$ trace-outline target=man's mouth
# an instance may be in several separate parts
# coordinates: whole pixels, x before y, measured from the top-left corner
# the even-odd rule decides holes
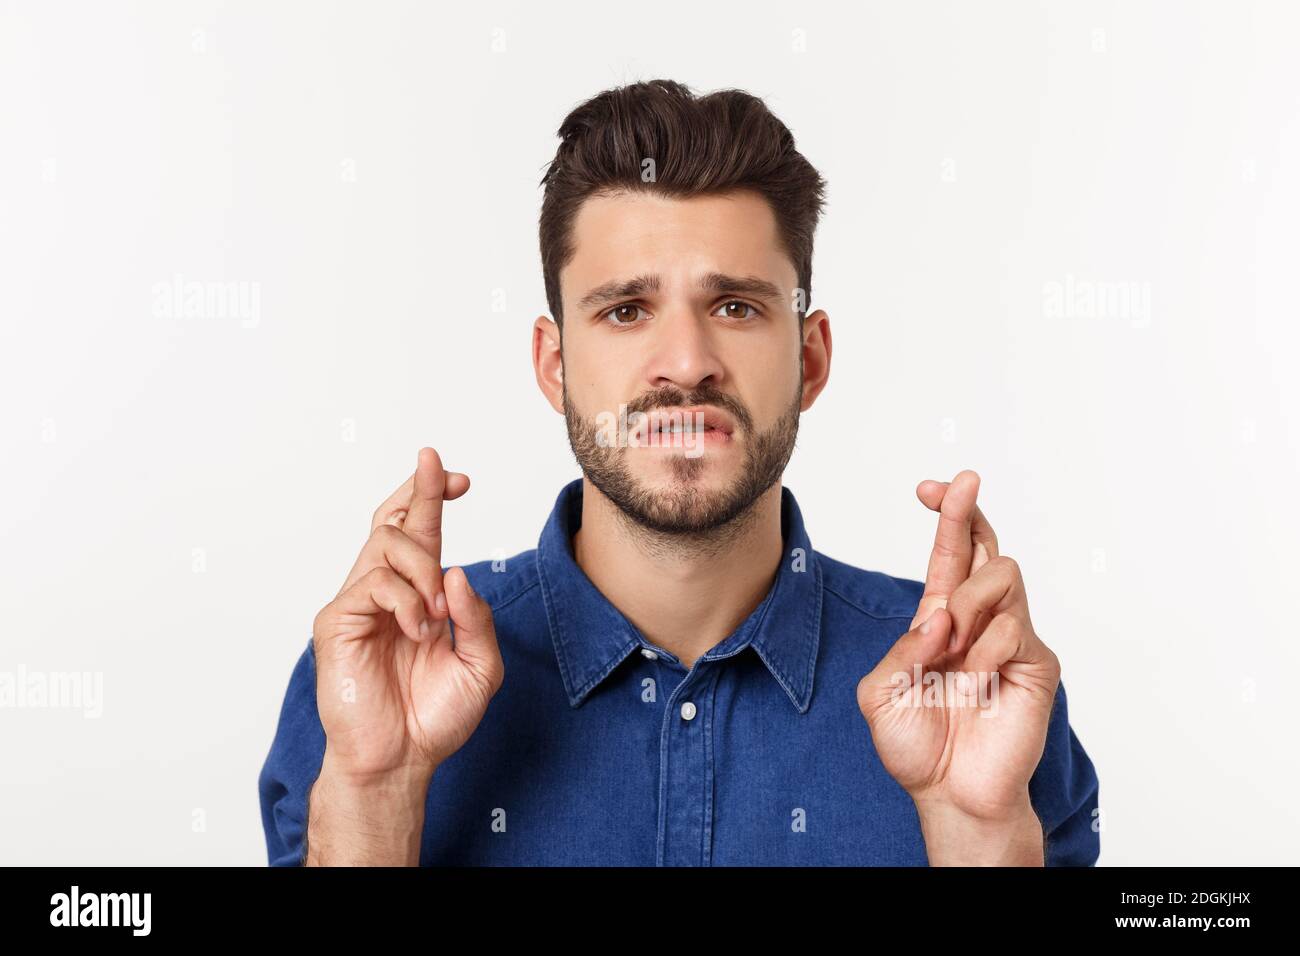
[[[729,440],[734,430],[734,424],[728,415],[717,408],[696,406],[688,408],[654,409],[646,413],[649,420],[648,434],[702,436],[711,434],[715,439]]]

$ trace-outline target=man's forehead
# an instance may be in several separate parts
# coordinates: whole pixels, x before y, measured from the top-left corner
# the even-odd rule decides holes
[[[586,295],[595,286],[645,274],[660,275],[667,284],[684,277],[695,283],[709,273],[756,276],[771,281],[788,293],[796,272],[780,239],[776,219],[766,199],[750,190],[736,190],[726,193],[680,198],[645,192],[627,192],[589,197],[578,210],[573,229],[574,256],[561,272],[561,283],[567,302]]]

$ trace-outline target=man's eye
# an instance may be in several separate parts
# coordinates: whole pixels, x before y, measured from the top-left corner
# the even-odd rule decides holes
[[[755,317],[758,313],[757,309],[747,303],[738,300],[734,300],[723,304],[720,308],[722,310],[728,310],[723,317],[731,318],[747,319]],[[729,311],[735,308],[743,310],[749,310],[749,314],[742,314],[735,311]]]
[[[606,313],[605,317],[611,319],[614,324],[632,324],[637,318],[640,311],[640,307],[635,305],[628,304],[615,307]]]

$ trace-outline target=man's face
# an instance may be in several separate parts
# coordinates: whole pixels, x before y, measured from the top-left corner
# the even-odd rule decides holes
[[[791,306],[797,275],[779,239],[775,217],[766,201],[755,192],[677,199],[638,192],[588,198],[574,224],[575,256],[560,274],[563,303],[563,402],[571,445],[585,476],[630,518],[661,533],[694,534],[714,530],[749,512],[756,499],[779,479],[793,450],[803,396],[802,348],[798,316]]]

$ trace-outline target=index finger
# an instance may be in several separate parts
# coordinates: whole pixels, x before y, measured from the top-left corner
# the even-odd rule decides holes
[[[409,512],[414,487],[415,473],[411,474],[372,514],[371,531],[383,524],[392,524],[401,529]],[[446,479],[443,497],[444,501],[456,500],[468,491],[470,483],[468,475],[453,471],[446,471]]]
[[[408,511],[401,528],[428,553],[440,567],[442,536],[442,515],[447,476],[438,453],[433,448],[425,447],[420,450]]]
[[[971,568],[972,575],[988,562],[1000,555],[997,536],[989,521],[977,504],[974,510],[971,523],[971,536],[974,547]],[[937,512],[941,511],[941,502],[951,482],[943,482],[932,480],[927,480],[920,483],[917,488],[917,496],[929,509]]]
[[[943,495],[935,538],[928,565],[924,588],[916,616],[917,620],[926,618],[938,607],[946,606],[947,598],[969,577],[974,552],[971,530],[980,478],[974,471],[964,470],[955,477]]]

